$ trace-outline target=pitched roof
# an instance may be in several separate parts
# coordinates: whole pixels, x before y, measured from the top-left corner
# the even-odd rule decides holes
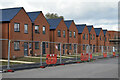
[[[50,29],[56,29],[62,19],[60,18],[56,19],[47,19],[48,22],[50,26]]]
[[[100,32],[102,29],[103,28],[94,28],[95,32],[96,32],[96,36],[99,36]]]
[[[40,13],[42,13],[42,11],[38,11],[36,12],[27,12],[27,13],[30,18],[32,22],[34,22],[36,18],[37,18]]]
[[[106,35],[107,30],[103,30],[104,35],[105,37],[105,33]]]
[[[93,25],[87,25],[87,27],[90,34],[91,28],[92,30]]]
[[[68,29],[69,29],[70,26],[73,20],[66,20],[64,21]]]
[[[78,30],[78,32],[80,35],[83,31],[86,25],[87,24],[80,24],[76,25],[76,26]]]
[[[0,18],[0,22],[9,21],[14,18],[17,14],[23,7],[19,7],[17,8],[10,8],[4,9],[0,9],[0,15],[2,15],[2,18]]]

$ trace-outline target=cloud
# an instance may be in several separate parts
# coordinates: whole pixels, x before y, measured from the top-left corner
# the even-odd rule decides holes
[[[74,23],[80,23],[93,24],[95,26],[102,26],[104,28],[116,30],[118,29],[113,27],[115,26],[119,27],[117,26],[118,18],[118,0],[33,0],[35,1],[31,0],[3,0],[1,1],[2,7],[0,6],[2,8],[3,8],[8,7],[6,8],[11,7],[19,7],[23,6],[24,7],[26,11],[30,12],[31,11],[43,11],[44,15],[45,14],[49,12],[58,13],[58,15],[64,16],[66,20],[67,19],[72,19],[76,22]]]

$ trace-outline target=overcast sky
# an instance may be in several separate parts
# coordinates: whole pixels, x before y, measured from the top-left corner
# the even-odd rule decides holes
[[[24,7],[24,8],[27,12],[36,11],[41,11],[45,14],[49,12],[52,13],[57,13],[59,15],[64,16],[65,20],[71,20],[71,19],[75,21],[76,24],[81,24],[94,25],[94,27],[102,27],[103,29],[114,30],[118,30],[118,0],[0,0],[0,6],[1,10],[3,8],[20,7]]]

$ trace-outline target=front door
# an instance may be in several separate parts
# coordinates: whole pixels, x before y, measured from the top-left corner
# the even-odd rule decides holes
[[[26,42],[24,42],[24,56],[28,56],[28,43]]]
[[[63,44],[63,55],[65,55],[65,44]]]
[[[45,54],[45,42],[42,42],[42,54]]]
[[[95,51],[95,45],[93,45],[93,54]]]

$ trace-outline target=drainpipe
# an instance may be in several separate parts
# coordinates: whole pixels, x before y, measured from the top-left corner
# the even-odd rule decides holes
[[[33,29],[34,23],[32,23],[32,57],[33,55],[33,36],[34,38],[33,33]]]

